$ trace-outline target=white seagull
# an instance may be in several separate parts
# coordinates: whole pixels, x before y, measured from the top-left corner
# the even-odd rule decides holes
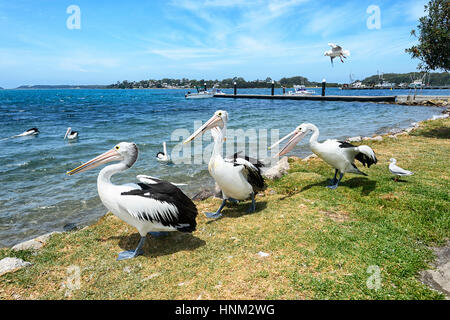
[[[413,172],[406,170],[401,168],[396,165],[397,160],[395,158],[391,158],[390,160],[389,169],[391,173],[395,175],[395,177],[394,181],[396,181],[397,182],[399,177],[402,176],[408,176],[413,175]]]
[[[171,160],[169,155],[167,151],[166,142],[163,142],[163,152],[158,152],[156,157],[158,161],[163,162],[170,162]]]
[[[347,50],[345,50],[340,46],[333,43],[328,43],[328,45],[333,49],[324,52],[324,56],[329,56],[331,60],[331,64],[333,65],[333,59],[337,57],[339,57],[342,63],[345,61],[341,58],[347,58],[347,56],[350,56],[350,52]]]
[[[211,175],[222,190],[223,198],[222,204],[215,213],[206,213],[207,218],[217,218],[222,216],[221,211],[226,204],[227,200],[233,201],[244,200],[251,198],[252,202],[250,207],[247,212],[250,213],[256,211],[255,196],[256,193],[265,189],[266,185],[259,169],[264,165],[260,162],[254,159],[248,157],[240,158],[239,153],[235,153],[232,158],[222,158],[222,150],[228,115],[227,111],[217,110],[209,120],[189,137],[184,143],[187,143],[210,129],[214,140],[213,152],[208,165],[208,169]]]
[[[33,135],[36,135],[40,133],[40,131],[36,128],[33,128],[29,129],[22,133],[16,136],[17,137]]]
[[[120,185],[112,184],[110,180],[114,174],[129,169],[136,162],[138,155],[138,149],[135,143],[121,142],[112,149],[66,173],[70,175],[92,169],[100,165],[113,161],[119,161],[118,163],[107,166],[100,171],[97,182],[99,197],[107,209],[122,220],[136,228],[140,234],[141,238],[135,250],[120,252],[117,260],[129,259],[143,254],[142,248],[145,242],[147,233],[170,231],[193,232],[196,228],[197,209],[194,203],[178,188],[172,184],[149,176],[138,176],[139,183]]]
[[[72,131],[71,127],[69,127],[66,132],[65,136],[64,137],[64,141],[67,137],[68,140],[73,140],[77,138],[78,138],[78,132],[76,131]]]
[[[311,150],[319,157],[331,166],[335,168],[335,174],[333,179],[328,187],[332,189],[336,189],[344,174],[345,173],[353,173],[366,176],[368,175],[361,171],[355,165],[354,160],[356,159],[364,165],[370,166],[377,163],[377,160],[374,152],[368,145],[355,146],[347,142],[330,139],[320,143],[318,142],[319,130],[316,126],[310,123],[303,123],[294,130],[294,131],[287,135],[270,147],[270,149],[277,145],[286,139],[292,136],[284,147],[276,156],[281,156],[287,153],[294,148],[297,143],[306,135],[310,132],[313,132],[309,142]],[[336,179],[338,171],[340,175],[339,179]]]

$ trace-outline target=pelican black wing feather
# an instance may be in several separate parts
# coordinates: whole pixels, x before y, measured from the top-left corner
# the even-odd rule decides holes
[[[238,152],[233,155],[232,161],[234,166],[244,166],[244,173],[249,184],[252,186],[255,193],[262,191],[266,189],[266,185],[263,177],[261,173],[261,168],[265,166],[261,161],[247,156],[239,156],[240,152]],[[250,165],[245,163],[240,160],[244,160],[250,163]]]
[[[264,167],[264,164],[260,161],[256,159],[249,157],[245,155],[244,156],[240,156],[240,153],[243,151],[238,152],[234,153],[233,158],[235,167],[236,166],[241,164],[236,163],[236,159],[240,158],[243,159],[244,159],[254,165],[258,170],[258,172],[260,168]]]
[[[363,153],[359,152],[355,155],[355,159],[362,163],[365,168],[366,164],[369,169],[372,164],[376,164],[377,160],[367,156]],[[349,143],[345,141],[337,141],[340,143],[339,147],[342,148],[356,148],[356,146]]]
[[[146,197],[173,205],[178,211],[178,215],[157,214],[152,216],[146,213],[140,214],[145,220],[158,222],[166,226],[171,226],[176,227],[178,231],[185,232],[193,232],[196,228],[196,217],[198,213],[195,205],[190,198],[185,195],[179,188],[168,182],[153,178],[156,183],[152,184],[138,183],[141,189],[135,189],[127,192],[123,192],[122,195],[132,195]]]

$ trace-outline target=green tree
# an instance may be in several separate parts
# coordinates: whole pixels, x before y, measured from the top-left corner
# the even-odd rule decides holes
[[[428,12],[427,16],[420,18],[418,27],[420,35],[418,36],[419,44],[405,50],[406,52],[411,54],[412,58],[417,58],[422,61],[419,64],[419,69],[427,71],[430,70],[442,69],[447,71],[450,70],[450,30],[449,32],[450,2],[447,0],[432,0],[425,6],[425,10]],[[416,31],[412,30],[410,34],[416,36]]]

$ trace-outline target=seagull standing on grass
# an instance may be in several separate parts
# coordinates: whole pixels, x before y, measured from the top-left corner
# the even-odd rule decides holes
[[[401,168],[396,165],[397,160],[395,158],[391,158],[390,160],[389,169],[391,173],[395,175],[394,181],[396,181],[397,182],[399,177],[402,176],[408,176],[413,175],[413,172],[406,170],[405,170]]]
[[[350,54],[351,53],[347,50],[345,50],[340,46],[333,43],[328,43],[328,45],[333,49],[326,51],[325,50],[324,56],[329,56],[331,60],[331,64],[333,65],[333,59],[337,57],[339,57],[342,63],[344,63],[344,60],[341,58],[345,58],[346,59]]]

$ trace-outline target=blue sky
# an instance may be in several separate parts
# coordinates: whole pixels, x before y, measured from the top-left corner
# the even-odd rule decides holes
[[[419,17],[424,15],[425,0],[394,1],[248,0],[102,1],[70,0],[12,1],[0,0],[0,86],[7,88],[36,84],[108,84],[123,80],[159,79],[164,77],[175,78],[218,79],[241,76],[248,80],[285,77],[301,75],[315,81],[325,78],[330,82],[347,82],[351,72],[358,79],[381,72],[408,72],[416,70],[417,62],[410,59],[403,50],[416,42],[409,32],[417,26]],[[352,53],[344,64],[336,61],[333,68],[323,53],[328,49],[327,42],[335,42]],[[66,10],[69,5],[78,5],[81,11],[81,28],[71,30],[66,27],[67,14]],[[381,15],[381,29],[368,29],[366,22],[370,15],[366,11],[370,5],[379,6]]]

